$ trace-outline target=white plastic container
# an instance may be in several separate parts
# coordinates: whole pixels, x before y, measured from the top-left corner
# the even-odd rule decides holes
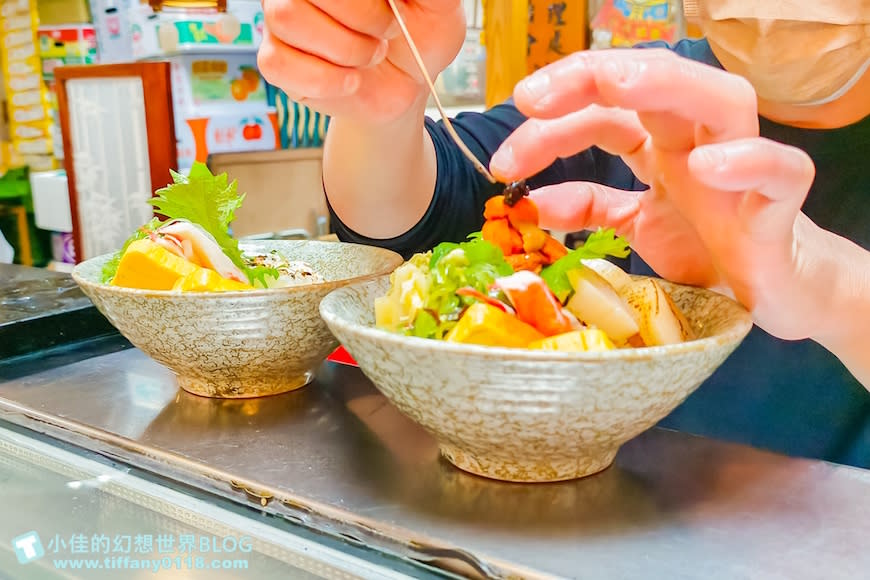
[[[206,162],[209,154],[272,150],[278,147],[276,111],[267,104],[266,85],[256,68],[256,55],[230,52],[222,54],[182,54],[165,58],[171,63],[173,106],[178,153],[178,167],[189,168],[194,161]]]
[[[268,151],[278,149],[280,144],[277,132],[277,116],[274,108],[265,108],[263,113],[241,112],[230,112],[206,116],[185,118],[176,123],[177,151],[179,168],[190,168],[194,161],[207,162],[209,155],[217,153],[233,153],[253,151]]]
[[[30,174],[30,180],[34,209],[35,224],[39,229],[63,233],[71,233],[73,228],[70,207],[68,183],[66,172],[62,170],[57,171],[35,172]]]
[[[163,58],[171,64],[172,91],[174,112],[181,117],[187,117],[194,113],[200,115],[215,113],[254,111],[262,111],[267,105],[267,95],[265,82],[258,71],[256,53],[238,53],[229,52],[206,54],[183,54]]]
[[[90,0],[90,10],[92,15],[98,43],[100,60],[103,63],[111,63],[126,62],[133,59],[133,45],[130,13],[134,4],[134,0]]]
[[[146,3],[130,9],[130,18],[133,58],[140,59],[160,57],[183,53],[225,52],[256,52],[262,40],[264,21],[262,6],[260,0],[227,0],[227,13],[220,13],[212,9],[169,9],[156,13]]]

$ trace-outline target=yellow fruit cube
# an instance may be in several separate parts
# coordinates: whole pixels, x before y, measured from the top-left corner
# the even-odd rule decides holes
[[[122,256],[116,273],[112,281],[112,285],[130,288],[157,290],[171,290],[179,278],[187,275],[197,270],[198,266],[187,260],[172,253],[149,239],[143,239],[132,242]]]
[[[181,291],[187,291],[204,292],[211,291],[215,292],[252,290],[255,288],[248,284],[225,278],[213,270],[201,267],[196,270],[178,279],[172,290]]]
[[[475,303],[467,309],[458,322],[444,339],[448,341],[489,346],[523,348],[530,343],[545,337],[538,330],[499,308],[485,303]]]
[[[376,327],[388,330],[395,330],[399,324],[399,319],[398,304],[389,293],[388,295],[377,297],[374,302],[375,310]]]
[[[599,329],[594,329],[590,328],[561,334],[548,337],[530,344],[528,347],[532,349],[548,350],[570,352],[591,352],[611,350],[615,348],[614,344],[604,332]]]

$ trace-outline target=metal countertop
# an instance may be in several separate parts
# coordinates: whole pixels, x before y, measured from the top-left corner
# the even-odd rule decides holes
[[[55,366],[31,361],[31,368],[0,376],[0,418],[33,429],[286,518],[293,522],[409,559],[427,561],[468,575],[630,579],[733,578],[860,578],[870,570],[870,472],[813,461],[795,459],[655,428],[625,445],[611,469],[582,480],[552,484],[511,484],[487,480],[459,471],[440,458],[434,440],[389,404],[356,368],[324,363],[312,384],[296,392],[263,399],[225,401],[199,398],[179,390],[171,373],[134,348]]]

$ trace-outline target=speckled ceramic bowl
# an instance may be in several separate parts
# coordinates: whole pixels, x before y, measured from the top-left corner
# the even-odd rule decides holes
[[[175,373],[182,388],[192,393],[209,397],[236,398],[263,396],[286,392],[303,386],[311,380],[313,371],[338,344],[319,315],[318,304],[329,292],[349,283],[378,277],[395,269],[402,261],[399,255],[388,250],[360,245],[317,241],[264,241],[242,245],[243,249],[276,250],[289,259],[305,260],[327,281],[323,283],[285,288],[222,293],[157,291],[122,288],[100,283],[100,271],[110,256],[95,257],[76,266],[72,276],[99,310],[131,343]]]
[[[464,345],[398,335],[374,328],[373,299],[386,293],[390,281],[384,278],[342,288],[328,295],[321,304],[321,314],[332,331],[382,393],[402,411],[436,437],[442,454],[458,468],[486,477],[517,482],[542,482],[572,479],[593,474],[609,467],[621,445],[654,425],[676,407],[727,358],[752,328],[749,313],[735,302],[712,291],[664,283],[701,338],[681,344],[638,349],[625,349],[594,353],[565,353]]]

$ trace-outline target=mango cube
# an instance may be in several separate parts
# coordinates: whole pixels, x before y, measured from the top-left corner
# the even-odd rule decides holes
[[[215,292],[253,290],[253,286],[233,280],[225,278],[213,270],[201,267],[196,270],[178,279],[174,285],[172,290],[181,291],[188,291],[203,292],[210,291]]]
[[[483,303],[475,303],[467,309],[458,322],[446,336],[445,341],[488,346],[503,347],[524,348],[530,343],[544,338],[543,334],[533,327],[510,314],[494,306]]]
[[[531,349],[548,350],[568,352],[594,352],[612,350],[615,346],[605,333],[599,329],[589,328],[552,336],[536,341],[527,346]]]
[[[197,270],[199,267],[185,259],[176,255],[149,239],[142,239],[131,243],[122,256],[116,273],[112,281],[112,285],[130,288],[154,290],[171,290],[179,279]]]

